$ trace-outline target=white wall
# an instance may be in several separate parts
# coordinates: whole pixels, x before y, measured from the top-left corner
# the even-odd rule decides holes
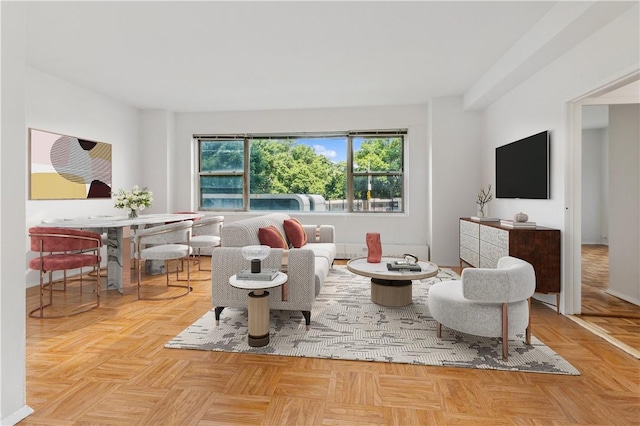
[[[119,102],[31,68],[27,68],[26,73],[25,107],[26,127],[98,141],[112,144],[112,178],[114,190],[131,187],[135,184],[142,184],[141,156],[139,143],[138,110]],[[112,199],[83,200],[26,200],[26,220],[22,236],[28,242],[28,228],[38,224],[45,218],[58,217],[67,218],[108,214],[124,216],[125,212],[114,208]],[[27,270],[27,286],[38,285],[38,272]],[[28,183],[28,168],[23,175]]]
[[[608,197],[608,186],[603,185],[603,181],[608,181],[608,136],[607,129],[584,129],[582,135],[582,244],[606,244],[608,235],[608,207],[607,203]]]
[[[508,218],[520,211],[527,213],[531,220],[541,225],[564,230],[566,209],[570,208],[565,201],[565,153],[571,140],[566,130],[570,124],[567,116],[569,102],[639,68],[640,38],[638,32],[638,22],[639,6],[637,5],[594,34],[491,105],[485,112],[486,116],[482,160],[482,182],[495,182],[495,148],[502,145],[545,130],[551,130],[551,200],[494,200],[490,208],[492,216]],[[574,237],[563,233],[565,242]],[[575,283],[563,283],[563,291],[569,284],[572,288]],[[562,293],[563,302],[566,293]]]
[[[402,128],[408,128],[406,155],[407,166],[406,170],[407,196],[406,212],[402,214],[348,214],[334,213],[306,215],[302,212],[294,214],[304,223],[315,224],[333,224],[336,228],[336,239],[340,250],[348,250],[340,245],[355,244],[365,247],[365,233],[373,231],[380,231],[383,246],[399,244],[418,245],[429,245],[428,181],[429,177],[428,170],[429,158],[427,124],[428,108],[424,106],[349,108],[243,112],[183,113],[176,114],[176,133],[175,170],[195,170],[195,162],[192,134],[308,132]],[[173,210],[196,209],[196,181],[193,173],[176,173],[175,183],[177,189],[173,198]],[[227,222],[251,215],[246,213],[224,213]]]
[[[606,292],[640,306],[640,275],[639,271],[640,257],[640,173],[638,165],[640,161],[640,104],[632,105],[613,105],[609,106],[610,182],[609,265],[609,286]]]
[[[1,89],[0,118],[2,123],[0,137],[0,329],[0,425],[14,424],[34,411],[26,404],[26,297],[23,284],[25,252],[26,248],[23,225],[25,211],[27,158],[24,102],[25,72],[24,31],[26,19],[23,4],[2,2],[0,6],[1,30],[0,36],[1,48]]]
[[[139,185],[152,191],[153,195],[152,207],[143,213],[163,213],[172,212],[172,180],[174,175],[170,159],[173,155],[174,127],[174,113],[162,110],[144,110],[139,113],[140,121],[140,131],[139,146],[141,157],[150,160],[140,162],[142,175]]]
[[[481,112],[463,111],[463,101],[461,96],[432,99],[430,113],[430,135],[431,147],[430,162],[431,183],[429,191],[425,187],[424,196],[431,196],[431,206],[430,225],[432,246],[432,259],[437,265],[459,265],[459,218],[476,215],[476,205],[477,191],[490,183],[481,181],[481,143],[482,133]]]

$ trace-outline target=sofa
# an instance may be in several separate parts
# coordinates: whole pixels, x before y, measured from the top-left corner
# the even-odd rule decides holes
[[[308,329],[310,325],[310,313],[314,302],[322,287],[336,256],[335,231],[333,225],[301,225],[306,235],[307,243],[299,248],[272,248],[268,257],[262,261],[262,267],[282,270],[288,274],[288,281],[285,285],[269,290],[269,305],[271,309],[292,310],[302,311]],[[250,261],[242,257],[241,248],[248,245],[261,245],[259,234],[261,228],[275,227],[288,241],[283,223],[292,218],[284,213],[272,213],[256,217],[225,223],[221,230],[221,246],[213,250],[211,257],[212,265],[212,304],[215,308],[215,320],[219,324],[220,315],[225,307],[246,308],[248,303],[247,291],[229,286],[229,278],[241,270],[250,268]]]

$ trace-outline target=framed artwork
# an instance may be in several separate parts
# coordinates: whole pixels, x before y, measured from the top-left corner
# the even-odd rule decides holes
[[[112,144],[98,142],[29,128],[30,170],[30,200],[59,199],[78,199],[111,198],[112,186]]]

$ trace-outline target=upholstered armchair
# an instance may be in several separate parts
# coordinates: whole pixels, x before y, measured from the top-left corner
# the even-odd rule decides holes
[[[534,294],[536,281],[533,266],[524,260],[508,256],[499,259],[497,269],[477,268],[468,268],[464,270],[460,281],[448,281],[437,283],[429,289],[428,306],[431,314],[437,322],[437,333],[440,338],[442,325],[464,333],[487,337],[502,337],[503,360],[508,360],[508,339],[524,331],[526,343],[530,345],[530,297]]]

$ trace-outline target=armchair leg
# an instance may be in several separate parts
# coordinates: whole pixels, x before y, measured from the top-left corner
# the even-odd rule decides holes
[[[502,346],[503,360],[507,362],[508,356],[508,303],[503,303],[502,306]]]
[[[216,325],[219,325],[220,317],[221,312],[224,310],[224,307],[215,307],[214,311],[215,317]]]
[[[528,301],[528,308],[529,314],[528,325],[525,332],[525,343],[528,345],[532,344],[531,343],[531,298],[529,298]]]
[[[307,330],[311,329],[310,328],[310,311],[301,311],[305,319],[306,327]]]

